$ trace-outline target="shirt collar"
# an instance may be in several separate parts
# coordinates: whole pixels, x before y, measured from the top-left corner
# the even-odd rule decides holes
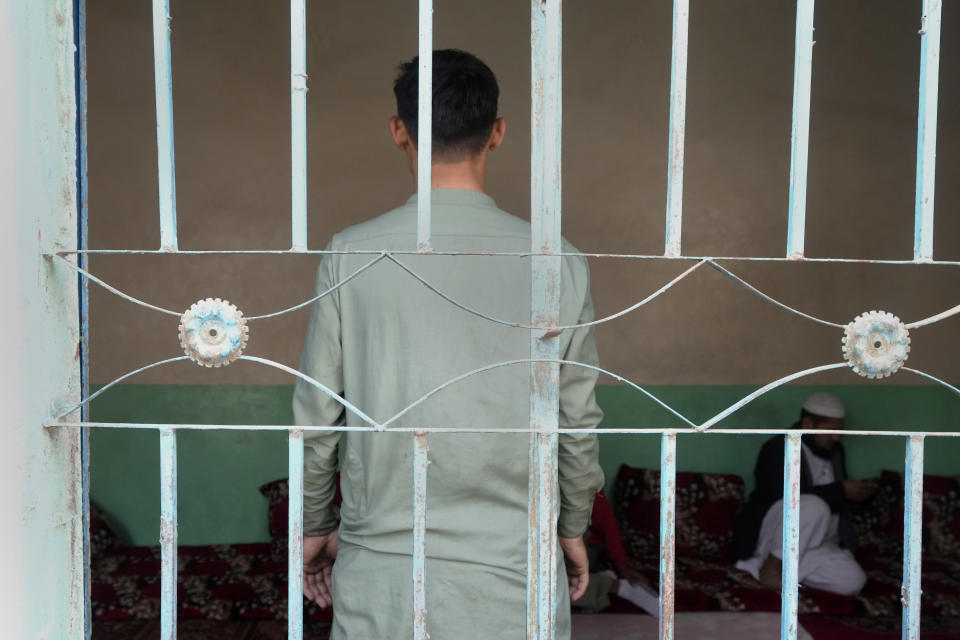
[[[482,192],[471,190],[449,189],[433,189],[431,192],[431,202],[434,204],[445,205],[472,206],[484,208],[497,208],[495,201],[488,195]],[[416,205],[418,193],[414,193],[407,201],[407,205]]]

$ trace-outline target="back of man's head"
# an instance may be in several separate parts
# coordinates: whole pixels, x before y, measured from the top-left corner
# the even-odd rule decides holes
[[[433,51],[433,105],[432,148],[437,160],[454,160],[480,152],[486,145],[497,117],[499,90],[496,78],[488,66],[472,54],[454,49]],[[409,62],[401,64],[394,88],[399,116],[415,144],[417,139],[418,91],[418,56]]]

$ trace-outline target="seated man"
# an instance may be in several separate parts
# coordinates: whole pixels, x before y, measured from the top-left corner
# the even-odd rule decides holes
[[[580,597],[572,602],[572,606],[596,613],[610,606],[610,594],[617,595],[654,616],[659,615],[659,594],[647,582],[641,573],[628,565],[628,556],[622,542],[622,537],[611,506],[601,489],[595,496],[589,526],[584,536],[587,547],[590,571],[587,591]],[[599,570],[601,564],[612,565],[613,569]]]
[[[844,451],[837,434],[805,434],[802,439],[799,514],[799,556],[798,577],[800,584],[844,595],[855,595],[862,589],[867,577],[854,558],[855,535],[847,517],[850,501],[858,502],[867,499],[877,487],[874,483],[847,479]],[[751,574],[765,586],[777,590],[781,589],[784,450],[784,436],[776,435],[766,442],[759,453],[755,469],[756,488],[734,525],[734,546],[738,561],[736,567]],[[821,392],[810,396],[803,405],[800,420],[793,428],[835,430],[844,427],[845,407],[837,397]]]

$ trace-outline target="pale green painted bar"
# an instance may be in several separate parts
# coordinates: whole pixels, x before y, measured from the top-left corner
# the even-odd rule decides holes
[[[903,578],[901,594],[903,608],[902,625],[902,640],[919,640],[921,628],[920,616],[921,610],[921,559],[923,496],[924,441],[922,436],[907,438],[904,481],[904,537]]]
[[[783,518],[781,598],[781,640],[796,640],[798,635],[798,597],[799,531],[800,526],[799,517],[801,449],[801,434],[788,434],[785,438],[783,487]]]
[[[160,531],[161,563],[161,640],[175,640],[177,633],[177,577],[178,553],[177,530],[177,435],[174,429],[164,428],[159,431],[160,451],[160,490],[161,508]]]
[[[306,57],[306,0],[290,0],[291,80],[291,242],[293,251],[303,251],[307,249],[307,202],[308,190],[307,167],[307,101],[308,81]]]
[[[288,436],[288,495],[289,499],[288,518],[288,640],[303,640],[303,584],[304,578],[303,509],[304,471],[304,435],[302,430],[291,429]]]
[[[562,127],[561,96],[562,0],[531,0],[531,306],[530,325],[543,328],[529,330],[531,359],[559,359],[559,335],[547,333],[546,328],[559,326],[561,279],[561,148]],[[557,602],[557,534],[558,506],[557,470],[559,407],[559,365],[555,362],[535,362],[530,364],[530,427],[538,433],[530,435],[530,460],[531,478],[528,503],[527,616],[526,633],[528,640],[554,640],[556,631],[557,607],[569,605]]]
[[[798,259],[804,257],[807,179],[809,140],[812,63],[814,40],[814,0],[798,0],[796,21],[793,108],[793,119],[791,139],[791,164],[789,190],[788,229],[786,255],[787,259]]]
[[[919,31],[921,42],[921,58],[919,91],[917,157],[914,248],[914,260],[924,262],[933,261],[934,237],[934,209],[939,68],[942,9],[941,0],[922,0],[921,27]]]
[[[0,477],[4,499],[3,556],[0,560],[0,589],[4,600],[3,638],[79,640],[84,637],[83,503],[80,429],[43,429],[55,409],[69,407],[80,398],[78,279],[72,271],[54,266],[45,254],[77,248],[77,112],[74,4],[69,0],[8,0],[0,13],[0,75],[4,88],[0,101],[3,117],[0,124],[0,198],[3,204],[3,232],[0,236],[0,297],[5,303],[0,320],[0,401],[4,408],[4,434],[0,457]]]
[[[153,16],[153,35],[157,134],[160,231],[162,251],[177,251],[178,247],[176,216],[176,187],[174,143],[171,52],[170,47],[170,0],[153,0],[152,6]]]

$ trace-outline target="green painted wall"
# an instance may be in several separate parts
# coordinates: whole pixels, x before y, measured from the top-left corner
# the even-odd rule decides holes
[[[266,541],[265,501],[256,490],[260,484],[287,475],[285,433],[223,432],[180,432],[178,441],[180,544]],[[122,385],[91,403],[94,420],[169,423],[290,424],[292,386]],[[105,510],[127,541],[136,544],[156,544],[159,528],[159,439],[155,431],[96,429],[91,437],[91,490],[93,500]],[[939,387],[882,385],[833,388],[848,405],[848,426],[887,429],[960,430],[960,399]],[[683,435],[678,439],[678,469],[738,473],[751,485],[755,454],[767,436]],[[650,400],[626,386],[600,386],[596,394],[606,414],[602,427],[673,427],[681,424]],[[797,386],[780,388],[757,400],[718,426],[732,428],[778,427],[793,424],[803,399],[816,388]],[[652,386],[648,389],[696,422],[704,420],[753,390],[746,386]],[[883,469],[903,469],[904,443],[902,437],[845,437],[850,475],[868,478]],[[601,460],[610,490],[618,465],[659,466],[659,436],[609,434],[601,438]],[[933,474],[960,475],[960,437],[927,441],[926,471]]]

